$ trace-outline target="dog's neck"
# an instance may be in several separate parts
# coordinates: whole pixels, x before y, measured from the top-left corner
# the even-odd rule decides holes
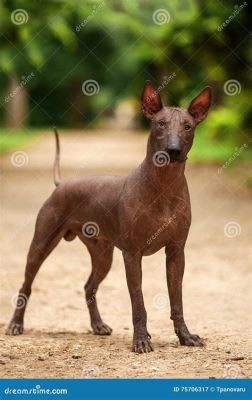
[[[141,165],[141,169],[142,181],[146,190],[146,184],[148,187],[148,192],[153,191],[167,195],[174,196],[181,186],[184,184],[185,180],[184,172],[185,168],[185,162],[180,162],[168,163],[167,165],[159,166],[155,165],[153,157],[154,157],[155,153],[149,141],[148,141],[146,158],[144,160]]]

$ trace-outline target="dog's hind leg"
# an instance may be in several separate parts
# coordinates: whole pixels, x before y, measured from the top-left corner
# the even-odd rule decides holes
[[[112,330],[109,326],[104,323],[100,315],[97,304],[96,297],[97,292],[99,285],[106,276],[111,268],[113,256],[113,246],[108,242],[104,240],[98,240],[92,244],[90,239],[90,244],[86,242],[85,243],[87,246],[91,257],[92,265],[92,271],[89,278],[84,287],[86,300],[90,315],[91,324],[94,334],[101,335],[111,335]]]
[[[6,334],[13,335],[23,334],[23,323],[24,315],[28,300],[31,294],[31,290],[32,284],[39,269],[43,262],[59,242],[63,235],[62,230],[62,226],[57,219],[54,208],[47,203],[44,204],[38,215],[33,239],[28,253],[25,274],[25,279],[17,297],[15,311],[13,316],[7,329]]]

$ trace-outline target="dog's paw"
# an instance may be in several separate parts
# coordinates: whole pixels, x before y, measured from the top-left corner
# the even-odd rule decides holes
[[[112,330],[108,325],[103,322],[93,322],[92,325],[93,333],[96,335],[111,335],[112,331]]]
[[[6,330],[6,335],[10,335],[14,336],[18,335],[23,334],[23,329],[24,331],[23,324],[24,323],[20,323],[13,321],[11,321],[7,329]]]
[[[189,335],[184,335],[186,336],[179,337],[180,344],[186,346],[196,346],[200,347],[204,346],[204,342],[198,335],[188,334]]]
[[[145,337],[136,337],[133,341],[133,346],[132,350],[133,352],[141,354],[142,353],[147,353],[153,351],[154,351],[152,344],[150,340],[150,336],[149,334]]]

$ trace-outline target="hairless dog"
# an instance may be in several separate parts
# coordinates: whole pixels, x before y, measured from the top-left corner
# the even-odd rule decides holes
[[[206,87],[197,97],[193,99],[187,109],[163,106],[159,93],[150,81],[146,81],[142,95],[142,112],[150,123],[151,130],[148,141],[146,157],[139,167],[126,177],[114,176],[90,176],[61,181],[59,167],[59,139],[56,129],[56,156],[54,166],[54,179],[56,188],[50,197],[44,204],[38,214],[34,235],[28,254],[24,282],[19,292],[15,311],[6,333],[14,336],[23,333],[23,318],[34,279],[41,265],[62,238],[70,242],[77,236],[86,245],[92,259],[92,272],[85,286],[86,299],[90,314],[91,324],[94,334],[109,335],[113,330],[103,322],[97,306],[96,295],[98,287],[111,268],[114,245],[122,251],[125,265],[126,275],[132,306],[134,334],[133,339],[133,351],[138,353],[151,352],[153,348],[147,328],[147,318],[142,291],[142,257],[153,254],[165,247],[167,282],[170,301],[171,313],[175,331],[181,345],[200,346],[204,343],[199,336],[190,333],[184,321],[182,299],[182,282],[185,262],[184,249],[191,221],[191,211],[189,194],[184,173],[187,156],[193,142],[195,126],[207,117],[212,97],[211,87]]]

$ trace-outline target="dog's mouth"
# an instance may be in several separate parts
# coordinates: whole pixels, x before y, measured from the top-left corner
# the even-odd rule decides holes
[[[187,156],[184,151],[179,148],[175,149],[171,148],[167,148],[165,151],[165,153],[168,159],[168,163],[182,163],[186,161],[187,160]]]
[[[182,159],[174,158],[170,158],[170,163],[172,163],[172,164],[177,162],[178,163],[182,163],[186,161],[187,159],[187,157],[186,157]]]

